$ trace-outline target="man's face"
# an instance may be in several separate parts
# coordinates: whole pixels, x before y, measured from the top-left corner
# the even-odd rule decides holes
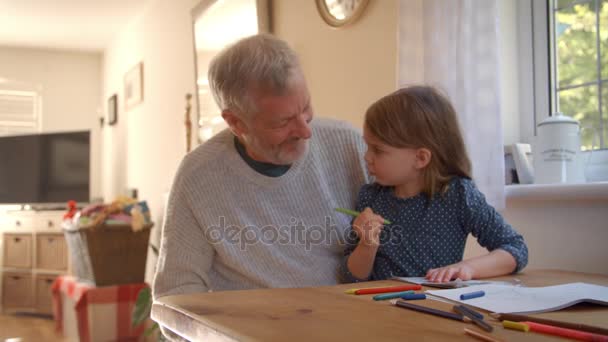
[[[276,95],[260,93],[255,99],[258,111],[250,117],[241,120],[243,125],[240,136],[250,157],[258,161],[282,165],[291,164],[302,157],[307,147],[307,141],[312,135],[310,123],[313,118],[313,112],[310,102],[310,97],[304,77],[299,72],[290,77],[288,84],[288,89],[283,95]]]

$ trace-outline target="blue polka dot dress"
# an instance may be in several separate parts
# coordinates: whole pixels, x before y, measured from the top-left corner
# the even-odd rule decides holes
[[[528,251],[523,237],[512,228],[493,207],[487,204],[484,196],[470,179],[455,177],[450,181],[447,191],[443,194],[436,194],[430,199],[423,194],[404,199],[394,196],[392,187],[385,187],[376,183],[363,186],[360,191],[356,210],[361,211],[368,207],[392,223],[385,225],[380,236],[380,246],[377,252],[372,272],[368,279],[357,279],[348,270],[346,266],[348,258],[359,242],[353,230],[348,236],[341,271],[344,282],[354,282],[362,280],[379,280],[397,276],[424,276],[429,269],[450,265],[462,261],[465,245],[468,234],[475,236],[480,244],[489,250],[502,249],[512,254],[517,263],[516,272],[524,268],[528,260]]]

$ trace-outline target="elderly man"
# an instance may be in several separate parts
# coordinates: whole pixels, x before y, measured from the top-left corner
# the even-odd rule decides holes
[[[242,40],[223,51],[212,61],[209,72],[209,83],[229,129],[218,134],[185,157],[174,180],[162,233],[160,253],[154,284],[154,297],[197,292],[274,287],[292,287],[330,285],[338,282],[338,269],[342,254],[341,238],[350,220],[333,211],[337,207],[353,208],[359,187],[368,181],[362,157],[365,147],[358,131],[343,123],[326,119],[314,118],[310,95],[297,57],[286,43],[270,35],[257,35]]]

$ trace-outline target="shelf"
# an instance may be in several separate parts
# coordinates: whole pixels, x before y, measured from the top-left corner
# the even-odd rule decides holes
[[[608,182],[595,182],[593,183],[565,184],[536,184],[514,185],[507,185],[505,188],[505,193],[507,200],[573,200],[608,200]]]

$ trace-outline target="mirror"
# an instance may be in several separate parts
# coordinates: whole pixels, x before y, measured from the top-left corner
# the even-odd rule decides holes
[[[221,116],[221,111],[217,106],[210,91],[207,77],[208,67],[211,59],[219,53],[226,46],[244,37],[256,34],[260,32],[270,32],[269,9],[270,11],[268,0],[204,0],[192,11],[197,77],[197,87],[198,95],[194,97],[198,104],[198,113],[196,113],[196,136],[199,144],[207,140],[227,126]]]

